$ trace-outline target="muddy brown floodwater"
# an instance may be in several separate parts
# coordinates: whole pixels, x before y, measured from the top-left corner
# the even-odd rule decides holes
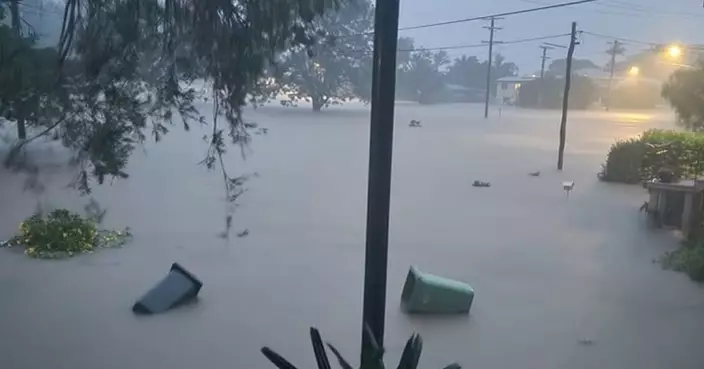
[[[676,245],[671,234],[647,230],[637,210],[646,197],[641,187],[599,183],[595,175],[609,145],[617,138],[635,135],[650,127],[671,127],[672,117],[666,112],[573,112],[570,117],[564,173],[555,172],[559,113],[507,109],[488,120],[481,119],[481,107],[469,105],[420,106],[398,105],[394,154],[386,342],[389,365],[395,365],[405,340],[414,330],[424,337],[423,368],[439,368],[455,360],[470,369],[670,369],[700,369],[704,363],[704,350],[700,349],[704,325],[704,291],[681,274],[663,270],[651,261]],[[232,173],[259,173],[250,183],[235,216],[233,231],[250,230],[248,238],[233,238],[228,245],[217,236],[225,220],[221,177],[197,165],[206,151],[199,132],[184,133],[176,127],[160,145],[151,144],[134,155],[129,168],[130,179],[96,188],[95,196],[108,211],[106,221],[109,227],[131,226],[136,239],[126,247],[60,261],[36,261],[10,250],[0,250],[0,369],[172,369],[273,368],[258,351],[267,344],[304,369],[314,365],[306,328],[314,325],[352,361],[357,362],[361,322],[368,127],[368,113],[363,107],[350,105],[314,115],[303,109],[265,108],[247,115],[269,129],[267,136],[255,136],[245,163],[234,148],[227,156]],[[398,310],[401,286],[411,263],[423,270],[468,282],[476,289],[475,305],[468,317],[408,317]],[[175,260],[204,280],[199,302],[157,317],[134,317],[130,304],[164,275]],[[21,190],[21,176],[0,173],[0,238],[11,237],[18,222],[34,210],[38,197]],[[45,172],[46,191],[39,197],[44,207],[62,206],[80,210],[86,201],[63,187],[70,177],[56,169]],[[567,200],[560,183],[569,179],[577,184]],[[491,188],[472,188],[473,180],[491,181]],[[410,119],[421,120],[423,128],[408,128]],[[49,159],[60,158],[60,153],[48,152]],[[527,175],[540,169],[539,178]]]

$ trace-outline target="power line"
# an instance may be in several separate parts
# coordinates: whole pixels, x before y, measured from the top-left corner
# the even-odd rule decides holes
[[[703,15],[684,12],[666,10],[650,6],[646,6],[634,4],[629,2],[616,0],[605,0],[605,3],[600,3],[601,5],[614,8],[627,10],[650,14],[651,15],[657,15],[689,17],[699,18]]]
[[[655,46],[661,45],[663,43],[642,41],[633,39],[612,36],[598,33],[586,31],[582,30],[581,33],[597,37],[622,41],[632,43],[644,45]]]
[[[494,14],[475,17],[455,20],[433,23],[399,28],[399,31],[411,30],[441,26],[460,23],[483,20],[514,15],[540,11],[571,6],[595,2],[600,0],[578,0],[580,1],[575,1],[563,3],[547,5],[539,7],[520,10],[516,11],[506,12]]]
[[[488,44],[465,44],[463,45],[458,45],[438,47],[423,48],[407,49],[397,50],[400,52],[429,51],[440,50],[449,50],[471,48],[488,47]],[[515,44],[559,38],[570,36],[570,33],[561,34],[542,36],[529,38],[519,39],[507,41],[502,41],[501,45],[511,44]]]
[[[596,13],[608,15],[624,16],[634,18],[641,18],[645,16],[653,18],[656,17],[684,17],[682,19],[701,19],[704,15],[686,13],[684,12],[676,12],[659,9],[652,7],[646,7],[613,0],[601,0],[597,5],[604,7],[599,9],[585,8],[580,10]],[[550,3],[534,0],[518,0],[526,3],[535,4],[547,5]]]

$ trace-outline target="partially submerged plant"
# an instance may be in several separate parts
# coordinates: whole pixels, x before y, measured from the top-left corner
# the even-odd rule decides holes
[[[422,338],[417,334],[413,334],[408,340],[405,346],[398,365],[397,369],[417,369],[422,349]],[[384,349],[380,347],[368,326],[365,326],[365,334],[370,342],[371,350],[368,361],[360,365],[360,369],[384,369],[385,367],[383,360]],[[319,332],[316,328],[312,327],[310,329],[311,340],[318,369],[332,369],[326,353],[325,347]],[[264,347],[260,350],[278,369],[297,369],[295,366],[268,347]],[[328,347],[336,357],[342,369],[353,369],[353,366],[348,362],[332,344],[327,343]],[[460,364],[454,363],[445,367],[444,369],[461,369]]]
[[[131,234],[128,229],[120,231],[98,229],[94,220],[82,217],[65,209],[57,209],[46,215],[38,212],[19,224],[19,234],[1,246],[22,246],[28,256],[38,258],[54,258],[69,257],[79,253],[89,253],[99,248],[118,247],[129,241]]]

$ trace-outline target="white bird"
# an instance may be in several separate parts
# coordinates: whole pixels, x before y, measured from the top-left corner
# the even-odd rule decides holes
[[[569,197],[570,192],[574,187],[574,181],[564,181],[566,182],[562,182],[563,189],[566,193],[567,197]]]

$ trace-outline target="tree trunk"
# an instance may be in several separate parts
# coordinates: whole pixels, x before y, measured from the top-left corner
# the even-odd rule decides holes
[[[19,11],[19,0],[12,0],[10,9],[11,11],[11,22],[13,31],[15,35],[18,39],[22,37],[21,32],[21,21]],[[22,140],[26,139],[26,130],[25,123],[24,119],[20,118],[17,121],[18,139]]]
[[[314,96],[312,99],[312,108],[314,112],[320,112],[323,106],[324,106],[324,102],[322,98]]]

